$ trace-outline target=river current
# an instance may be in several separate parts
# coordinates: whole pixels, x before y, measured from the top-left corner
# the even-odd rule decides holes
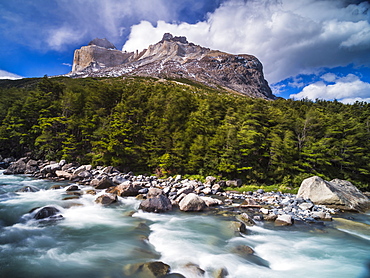
[[[105,207],[94,202],[97,196],[86,194],[77,199],[62,200],[67,196],[64,188],[49,190],[56,182],[33,179],[24,175],[11,176],[3,175],[0,170],[0,277],[90,277],[126,277],[125,266],[132,264],[150,261],[161,261],[171,266],[171,272],[179,273],[187,277],[212,277],[215,270],[222,268],[227,269],[230,278],[258,277],[341,278],[370,278],[370,212],[363,214],[344,214],[342,218],[320,224],[302,224],[289,227],[277,227],[267,222],[261,222],[249,228],[246,234],[236,235],[228,225],[229,221],[234,220],[231,216],[206,212],[202,213],[185,213],[178,211],[160,214],[142,212],[138,209],[140,202],[134,198],[120,198],[117,204]],[[33,208],[51,205],[58,208],[63,216],[63,220],[53,221],[35,221],[29,214]],[[254,250],[257,261],[252,260],[233,251],[237,246],[249,246]],[[15,192],[24,186],[29,186],[41,189],[36,192]],[[198,266],[205,271],[204,276],[198,276],[188,264]]]

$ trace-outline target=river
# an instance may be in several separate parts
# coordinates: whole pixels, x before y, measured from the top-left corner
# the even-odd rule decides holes
[[[90,277],[126,277],[125,266],[136,263],[158,260],[170,265],[172,272],[181,274],[187,277],[212,277],[215,270],[222,268],[227,269],[228,277],[235,278],[253,277],[346,278],[352,277],[365,278],[369,277],[370,249],[370,212],[363,214],[342,214],[344,220],[334,218],[333,222],[325,222],[321,225],[295,224],[289,227],[276,227],[266,221],[249,228],[247,234],[235,235],[228,225],[230,220],[235,220],[231,216],[207,212],[201,213],[186,213],[178,211],[160,214],[142,212],[138,209],[140,202],[134,198],[120,198],[117,204],[107,207],[94,203],[96,196],[85,194],[77,199],[62,200],[67,196],[64,189],[47,190],[56,182],[35,179],[22,175],[3,175],[0,170],[0,277]],[[64,218],[57,221],[36,221],[29,215],[33,208],[51,205],[57,207]],[[235,252],[237,246],[250,246],[255,252],[253,256],[246,257]],[[36,192],[14,192],[24,186],[29,186],[41,189]],[[198,266],[205,271],[204,276],[199,276],[188,264]]]

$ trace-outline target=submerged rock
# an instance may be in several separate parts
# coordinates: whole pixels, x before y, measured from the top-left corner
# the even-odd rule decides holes
[[[166,277],[166,276],[170,271],[170,266],[162,262],[158,261],[153,261],[155,262],[140,263],[136,264],[129,264],[123,267],[123,271],[124,275],[129,277],[146,278],[151,278],[162,277],[162,276]]]
[[[203,277],[205,273],[206,272],[202,269],[201,269],[199,265],[192,263],[188,263],[183,266],[183,267],[187,272],[191,273],[191,277]]]
[[[213,277],[216,278],[226,278],[229,274],[227,269],[225,268],[220,268],[216,270],[213,273]]]
[[[246,225],[244,223],[237,221],[229,221],[228,226],[228,228],[234,231],[234,233],[245,233],[247,232]]]
[[[36,192],[40,190],[36,187],[32,186],[23,186],[23,187],[15,191],[18,192]]]
[[[254,220],[246,213],[242,213],[242,214],[236,216],[237,220],[241,221],[243,223],[248,226],[254,226],[255,224]]]
[[[253,249],[250,247],[246,245],[239,245],[234,247],[229,251],[247,260],[252,263],[260,266],[269,267],[269,262],[256,255]]]

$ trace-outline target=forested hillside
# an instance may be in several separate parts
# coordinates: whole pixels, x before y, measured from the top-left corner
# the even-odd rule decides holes
[[[314,174],[329,179],[338,178],[351,180],[356,185],[365,189],[370,181],[370,106],[366,102],[347,105],[334,101],[297,101],[280,99],[273,101],[252,98],[215,90],[195,84],[184,84],[185,80],[169,81],[147,78],[110,78],[92,79],[49,78],[0,82],[0,155],[19,157],[31,152],[33,157],[60,160],[75,161],[97,165],[113,165],[124,171],[155,173],[159,175],[188,174],[213,175],[223,178],[242,178],[246,184],[276,184],[281,183],[291,186],[298,186],[302,179]]]

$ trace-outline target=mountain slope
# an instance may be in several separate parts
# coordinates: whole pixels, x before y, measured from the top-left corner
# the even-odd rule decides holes
[[[66,75],[72,77],[113,77],[129,75],[130,76],[147,76],[161,78],[182,78],[189,79],[216,88],[220,87],[229,91],[240,93],[248,96],[267,99],[275,99],[267,82],[264,78],[262,63],[255,57],[247,54],[235,55],[207,48],[188,42],[185,37],[174,37],[170,34],[166,33],[161,41],[149,47],[141,52],[127,52],[116,50],[114,46],[104,39],[95,39],[87,45],[75,51],[72,72]]]

